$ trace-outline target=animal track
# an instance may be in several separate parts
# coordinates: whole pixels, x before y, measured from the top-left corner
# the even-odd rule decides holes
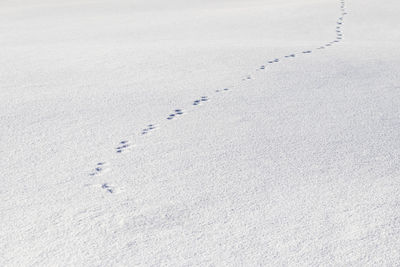
[[[91,188],[96,188],[96,189],[100,188],[106,192],[107,193],[113,194],[117,194],[124,190],[121,188],[119,188],[108,183],[102,183],[100,184],[86,184],[83,186]]]
[[[115,148],[117,153],[122,153],[127,150],[130,146],[129,142],[126,140],[124,140],[120,142],[119,146]]]
[[[193,103],[194,106],[196,106],[200,104],[201,102],[205,102],[209,100],[207,96],[203,96],[199,99],[201,100],[195,100]]]
[[[148,134],[150,132],[156,128],[155,125],[151,124],[150,124],[146,127],[148,128],[143,129],[141,134],[144,135]]]
[[[88,175],[93,176],[94,176],[102,174],[104,172],[108,171],[107,164],[104,162],[100,162],[96,164],[96,166],[93,171]]]
[[[112,186],[106,183],[105,183],[101,185],[101,188],[105,190],[109,193],[115,193],[115,188]]]
[[[337,20],[335,25],[336,29],[336,36],[334,40],[323,45],[315,49],[319,50],[326,49],[336,43],[340,43],[343,38],[343,33],[342,28],[344,25],[344,16],[348,14],[345,7],[345,0],[340,0],[340,6],[341,16]],[[99,175],[110,169],[107,166],[108,164],[104,162],[98,162],[95,167],[90,174],[90,176],[94,176]],[[119,144],[115,149],[116,153],[122,153],[127,150],[131,146],[127,140],[122,140]],[[115,193],[117,188],[107,183],[104,183],[100,185],[102,189],[109,193]],[[184,114],[183,109],[175,109],[167,118],[167,120],[171,120],[175,118]],[[149,124],[141,131],[141,135],[146,135],[157,128],[154,124]],[[254,71],[264,70],[266,69],[266,65],[280,62],[280,58],[275,58],[275,59],[267,61],[267,64],[261,66]],[[202,96],[201,98],[194,100],[192,105],[195,106],[199,105],[203,102],[206,102],[210,99],[206,96]],[[283,58],[295,58],[297,54],[293,53],[294,54],[288,54]],[[214,91],[217,93],[231,90],[228,88],[220,89]],[[247,75],[242,81],[252,80],[252,75]],[[300,53],[305,54],[310,54],[314,51],[310,50],[305,50]]]
[[[277,59],[272,60],[268,61],[269,64],[278,63],[279,61],[278,57]]]
[[[169,120],[171,120],[178,116],[182,115],[184,114],[182,109],[175,109],[173,113],[172,113],[166,118]]]

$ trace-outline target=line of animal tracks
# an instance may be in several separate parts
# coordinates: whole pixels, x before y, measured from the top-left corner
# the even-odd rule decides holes
[[[301,55],[308,55],[319,50],[327,49],[339,43],[343,40],[343,33],[344,19],[347,14],[345,0],[340,0],[340,15],[336,22],[336,35],[334,39],[312,49],[289,54],[279,57],[267,60],[264,65],[259,66],[250,73],[242,78],[242,83],[251,80],[255,72],[268,71],[268,66],[272,64],[277,64],[292,60]],[[203,95],[193,99],[190,108],[188,106],[187,110],[193,110],[207,104],[214,95],[227,93],[235,88],[231,87],[218,89],[208,95]],[[90,179],[96,179],[97,176],[105,175],[112,167],[107,161],[98,161],[95,165],[88,175],[89,175]],[[116,153],[122,156],[124,154],[131,151],[134,145],[127,139],[121,139],[113,148]],[[165,117],[161,119],[167,122],[180,119],[185,113],[185,108],[172,108],[170,113],[165,115]],[[154,123],[150,123],[137,133],[139,138],[146,138],[154,131],[159,128],[160,124]],[[123,191],[119,188],[106,182],[94,184],[94,185],[105,192],[113,194]],[[97,181],[89,181],[95,183]]]

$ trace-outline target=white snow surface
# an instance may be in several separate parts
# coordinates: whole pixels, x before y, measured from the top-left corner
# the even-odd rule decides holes
[[[398,0],[218,0],[1,0],[0,5],[0,167],[0,266],[400,266],[400,4]]]

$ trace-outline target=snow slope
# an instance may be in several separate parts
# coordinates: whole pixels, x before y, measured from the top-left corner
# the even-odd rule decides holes
[[[400,84],[399,80],[400,58],[397,47],[400,41],[399,20],[400,4],[393,0],[382,2],[367,0],[286,0],[231,0],[213,1],[107,0],[93,1],[5,0],[0,3],[0,100],[0,177],[2,185],[0,192],[0,266],[341,266],[397,266],[400,261],[400,216],[399,212],[400,170]]]

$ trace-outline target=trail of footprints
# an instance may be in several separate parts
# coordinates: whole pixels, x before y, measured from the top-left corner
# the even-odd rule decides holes
[[[108,164],[109,163],[103,162],[98,162],[96,165],[96,166],[89,175],[92,176],[98,176],[102,175],[108,171],[109,171]],[[103,184],[87,185],[88,186],[96,186],[104,190],[105,192],[110,193],[116,193],[117,191],[116,187],[113,186],[107,183],[101,183]]]
[[[347,15],[346,9],[345,6],[345,1],[341,0],[340,3],[341,16],[338,19],[336,23],[337,24],[336,29],[336,38],[333,40],[321,46],[316,48],[318,50],[325,49],[330,47],[337,43],[341,42],[343,38],[343,33],[342,28],[344,24],[344,16]],[[273,64],[281,62],[282,58],[274,58],[276,59],[266,61],[269,64]],[[286,59],[295,58],[297,54],[291,54],[284,56],[283,59]],[[312,50],[305,50],[298,54],[310,54],[314,51]],[[262,65],[258,70],[264,70],[267,68],[266,65]]]
[[[340,0],[340,5],[341,15],[338,19],[336,23],[336,38],[333,40],[323,45],[316,48],[318,50],[326,49],[342,41],[343,39],[343,33],[342,28],[344,24],[344,16],[347,15],[345,4],[345,0]],[[305,50],[299,53],[294,53],[286,55],[282,58],[276,58],[271,60],[267,60],[266,64],[260,66],[256,71],[262,70],[266,70],[268,65],[273,64],[279,63],[284,59],[290,59],[294,58],[298,55],[302,54],[304,55],[311,54],[314,50]],[[89,176],[98,176],[103,174],[110,170],[107,162],[98,162],[93,170],[89,174]],[[123,140],[115,147],[115,151],[117,154],[121,154],[127,151],[131,148],[131,143],[127,140]],[[166,121],[171,121],[176,119],[185,114],[184,113],[183,109],[177,108],[166,117]],[[104,192],[112,194],[117,192],[118,188],[108,183],[101,183],[100,186]],[[140,135],[142,136],[146,136],[157,128],[155,124],[148,124],[145,128],[141,130]],[[200,98],[196,99],[192,102],[192,106],[196,107],[201,105],[209,101],[209,96],[201,96]],[[230,88],[216,89],[214,93],[219,93],[226,92],[230,90]],[[248,75],[242,79],[243,81],[252,79],[252,75]]]

